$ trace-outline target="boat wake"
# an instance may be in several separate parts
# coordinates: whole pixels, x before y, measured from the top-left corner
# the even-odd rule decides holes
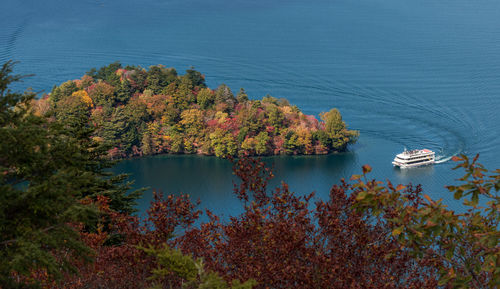
[[[435,164],[438,164],[446,162],[450,160],[451,160],[452,156],[449,157],[437,159],[435,160]]]
[[[447,157],[445,156],[437,156],[435,161],[435,165],[436,164],[444,163],[452,159],[453,156],[456,156],[454,155],[452,155]]]

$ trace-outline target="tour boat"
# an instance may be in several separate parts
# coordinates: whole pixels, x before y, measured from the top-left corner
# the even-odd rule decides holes
[[[427,149],[416,150],[412,150],[408,151],[405,149],[404,153],[397,154],[392,164],[401,168],[407,168],[428,165],[435,163],[435,152]]]

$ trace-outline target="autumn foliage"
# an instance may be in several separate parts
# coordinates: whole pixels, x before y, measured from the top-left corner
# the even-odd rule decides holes
[[[207,211],[209,221],[193,227],[200,213],[186,195],[177,196],[156,194],[149,210],[145,222],[136,217],[117,213],[109,209],[105,197],[98,200],[103,216],[96,230],[81,229],[82,239],[96,252],[94,264],[80,263],[80,275],[68,275],[56,286],[60,288],[146,288],[152,285],[151,273],[158,265],[155,256],[145,252],[144,247],[150,253],[165,247],[179,249],[184,255],[201,261],[207,271],[213,272],[227,280],[255,280],[258,284],[253,288],[436,288],[436,264],[424,258],[417,261],[392,237],[392,228],[377,218],[365,213],[358,212],[354,206],[358,192],[355,187],[344,182],[332,188],[329,200],[313,202],[314,194],[299,196],[289,190],[286,184],[268,191],[267,183],[273,173],[256,159],[244,158],[234,163],[234,172],[241,180],[235,187],[234,191],[244,207],[244,213],[223,221],[214,213]],[[173,272],[155,279],[156,285],[161,284],[161,288],[181,287],[185,282]],[[420,188],[408,187],[405,191],[416,203],[420,202]],[[46,287],[54,287],[57,283],[49,283]]]
[[[240,159],[235,166],[235,174],[241,178],[241,183],[235,187],[235,192],[244,205],[244,213],[225,222],[209,211],[210,222],[188,231],[179,240],[179,245],[184,252],[203,257],[208,267],[228,278],[255,279],[258,283],[257,288],[435,288],[436,282],[433,268],[425,259],[420,262],[415,261],[391,236],[391,229],[378,219],[366,214],[357,212],[353,205],[355,201],[357,192],[354,187],[344,182],[332,188],[329,200],[312,203],[314,194],[299,196],[289,190],[285,183],[272,191],[268,191],[267,182],[272,176],[272,172],[255,159]],[[408,188],[407,193],[414,196],[416,203],[419,199],[420,188]]]
[[[187,70],[185,75],[177,75],[176,69],[159,66],[151,66],[148,70],[135,66],[122,67],[120,63],[114,63],[97,70],[92,70],[80,79],[65,82],[54,88],[48,96],[42,98],[34,104],[37,114],[53,117],[63,122],[81,126],[86,125],[95,128],[94,139],[110,146],[109,154],[110,158],[118,158],[166,153],[215,155],[219,157],[249,155],[306,154],[326,154],[332,152],[345,150],[348,144],[356,141],[358,131],[350,131],[336,108],[321,114],[321,122],[314,116],[305,114],[286,100],[267,96],[259,100],[250,100],[243,89],[235,96],[229,88],[224,84],[215,89],[206,87],[203,75],[195,70]]]

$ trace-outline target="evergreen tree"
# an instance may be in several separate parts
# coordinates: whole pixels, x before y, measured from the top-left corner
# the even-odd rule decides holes
[[[75,121],[68,126],[56,121],[50,122],[31,113],[30,105],[35,95],[29,92],[25,93],[14,92],[9,89],[9,85],[21,79],[20,75],[12,75],[13,62],[9,61],[3,65],[0,71],[0,270],[0,283],[3,288],[24,288],[37,286],[28,277],[34,272],[44,272],[51,278],[60,277],[63,272],[75,272],[76,268],[71,265],[71,260],[77,258],[89,259],[91,252],[83,243],[74,227],[79,224],[90,225],[97,216],[97,212],[93,206],[89,205],[91,199],[101,195],[109,196],[114,210],[132,213],[134,201],[139,192],[128,194],[129,184],[123,183],[127,176],[103,172],[113,164],[102,158],[106,150],[90,138],[92,131],[84,120],[84,116],[74,115],[83,119],[79,122]]]

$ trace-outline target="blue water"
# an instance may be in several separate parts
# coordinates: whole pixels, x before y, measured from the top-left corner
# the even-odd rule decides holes
[[[9,59],[20,60],[16,72],[37,74],[22,84],[47,93],[54,84],[77,78],[90,69],[118,60],[125,64],[149,65],[164,64],[182,71],[192,66],[206,74],[207,84],[213,88],[224,82],[235,90],[244,87],[252,98],[259,98],[268,93],[277,97],[285,97],[309,114],[316,114],[337,106],[350,127],[360,131],[361,137],[348,153],[328,156],[270,158],[277,171],[276,183],[284,179],[297,192],[317,191],[320,197],[325,196],[333,183],[360,171],[361,165],[368,163],[374,168],[373,177],[398,183],[421,183],[428,195],[442,199],[453,208],[460,209],[461,205],[448,194],[442,186],[452,183],[460,174],[450,170],[454,164],[446,160],[457,153],[480,154],[480,159],[489,169],[500,167],[500,11],[500,1],[440,0],[314,0],[310,1],[188,0],[92,0],[66,1],[2,0],[0,4],[0,63]],[[166,192],[185,192],[202,201],[202,206],[227,214],[237,213],[237,205],[232,194],[230,164],[222,160],[193,156],[161,156],[152,158],[128,160],[115,167],[117,171],[132,172],[137,186],[148,186]],[[436,151],[443,162],[434,166],[403,171],[392,168],[391,159],[405,148],[428,148]],[[139,207],[143,210],[151,198],[149,190]]]

